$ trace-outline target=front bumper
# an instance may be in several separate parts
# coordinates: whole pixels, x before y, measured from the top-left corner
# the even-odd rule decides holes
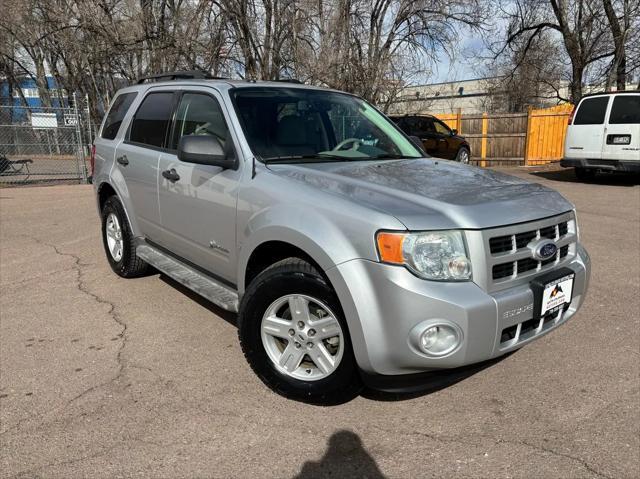
[[[640,172],[640,161],[626,160],[615,160],[593,159],[581,159],[565,158],[560,161],[560,165],[563,167],[574,167],[592,169],[597,169],[609,171],[632,172]]]
[[[513,340],[504,341],[503,330],[533,319],[533,292],[527,284],[489,294],[473,282],[452,283],[428,281],[416,277],[404,268],[360,259],[346,262],[326,271],[340,299],[348,325],[356,361],[365,375],[404,375],[465,366],[492,359],[519,348],[551,331],[574,315],[581,305],[588,287],[590,272],[590,259],[584,248],[578,245],[576,255],[567,265],[575,274],[572,302],[559,318]],[[416,347],[411,338],[416,329],[437,320],[444,320],[455,323],[463,333],[463,339],[459,348],[447,356],[436,358],[427,356]]]

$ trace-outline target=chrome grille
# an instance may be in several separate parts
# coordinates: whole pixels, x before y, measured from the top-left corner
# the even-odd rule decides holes
[[[568,231],[568,222],[564,221],[557,224],[544,227],[537,230],[527,231],[510,235],[501,236],[490,238],[490,250],[492,254],[497,254],[514,250],[526,247],[534,238],[546,238],[555,240],[562,236],[566,235]]]
[[[569,212],[557,216],[531,222],[467,233],[471,245],[476,245],[476,239],[482,241],[484,251],[474,246],[472,250],[472,260],[474,264],[474,281],[489,291],[497,291],[528,282],[537,274],[551,270],[570,261],[576,255],[577,232],[574,214]],[[539,260],[533,257],[533,252],[528,246],[531,242],[541,238],[553,239],[558,248],[556,255],[545,260]]]

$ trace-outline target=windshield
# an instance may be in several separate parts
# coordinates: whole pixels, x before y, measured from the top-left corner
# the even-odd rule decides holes
[[[247,140],[254,153],[264,161],[347,161],[398,158],[421,158],[423,154],[388,119],[364,101],[350,95],[327,91],[290,88],[251,87],[234,89],[232,95]]]

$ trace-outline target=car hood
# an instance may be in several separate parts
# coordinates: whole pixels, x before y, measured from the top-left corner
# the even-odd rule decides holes
[[[268,165],[274,173],[302,182],[330,194],[338,195],[357,203],[393,215],[411,230],[462,228],[469,229],[480,229],[535,220],[570,211],[574,206],[552,189],[492,170],[479,168],[444,160],[428,159],[404,160]]]

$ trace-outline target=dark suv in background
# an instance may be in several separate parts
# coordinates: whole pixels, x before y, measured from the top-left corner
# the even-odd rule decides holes
[[[403,116],[389,116],[406,134],[420,139],[424,150],[430,155],[439,158],[458,161],[462,163],[468,163],[470,156],[470,148],[468,143],[463,137],[458,135],[455,129],[451,129],[442,121],[430,115],[407,115]]]

